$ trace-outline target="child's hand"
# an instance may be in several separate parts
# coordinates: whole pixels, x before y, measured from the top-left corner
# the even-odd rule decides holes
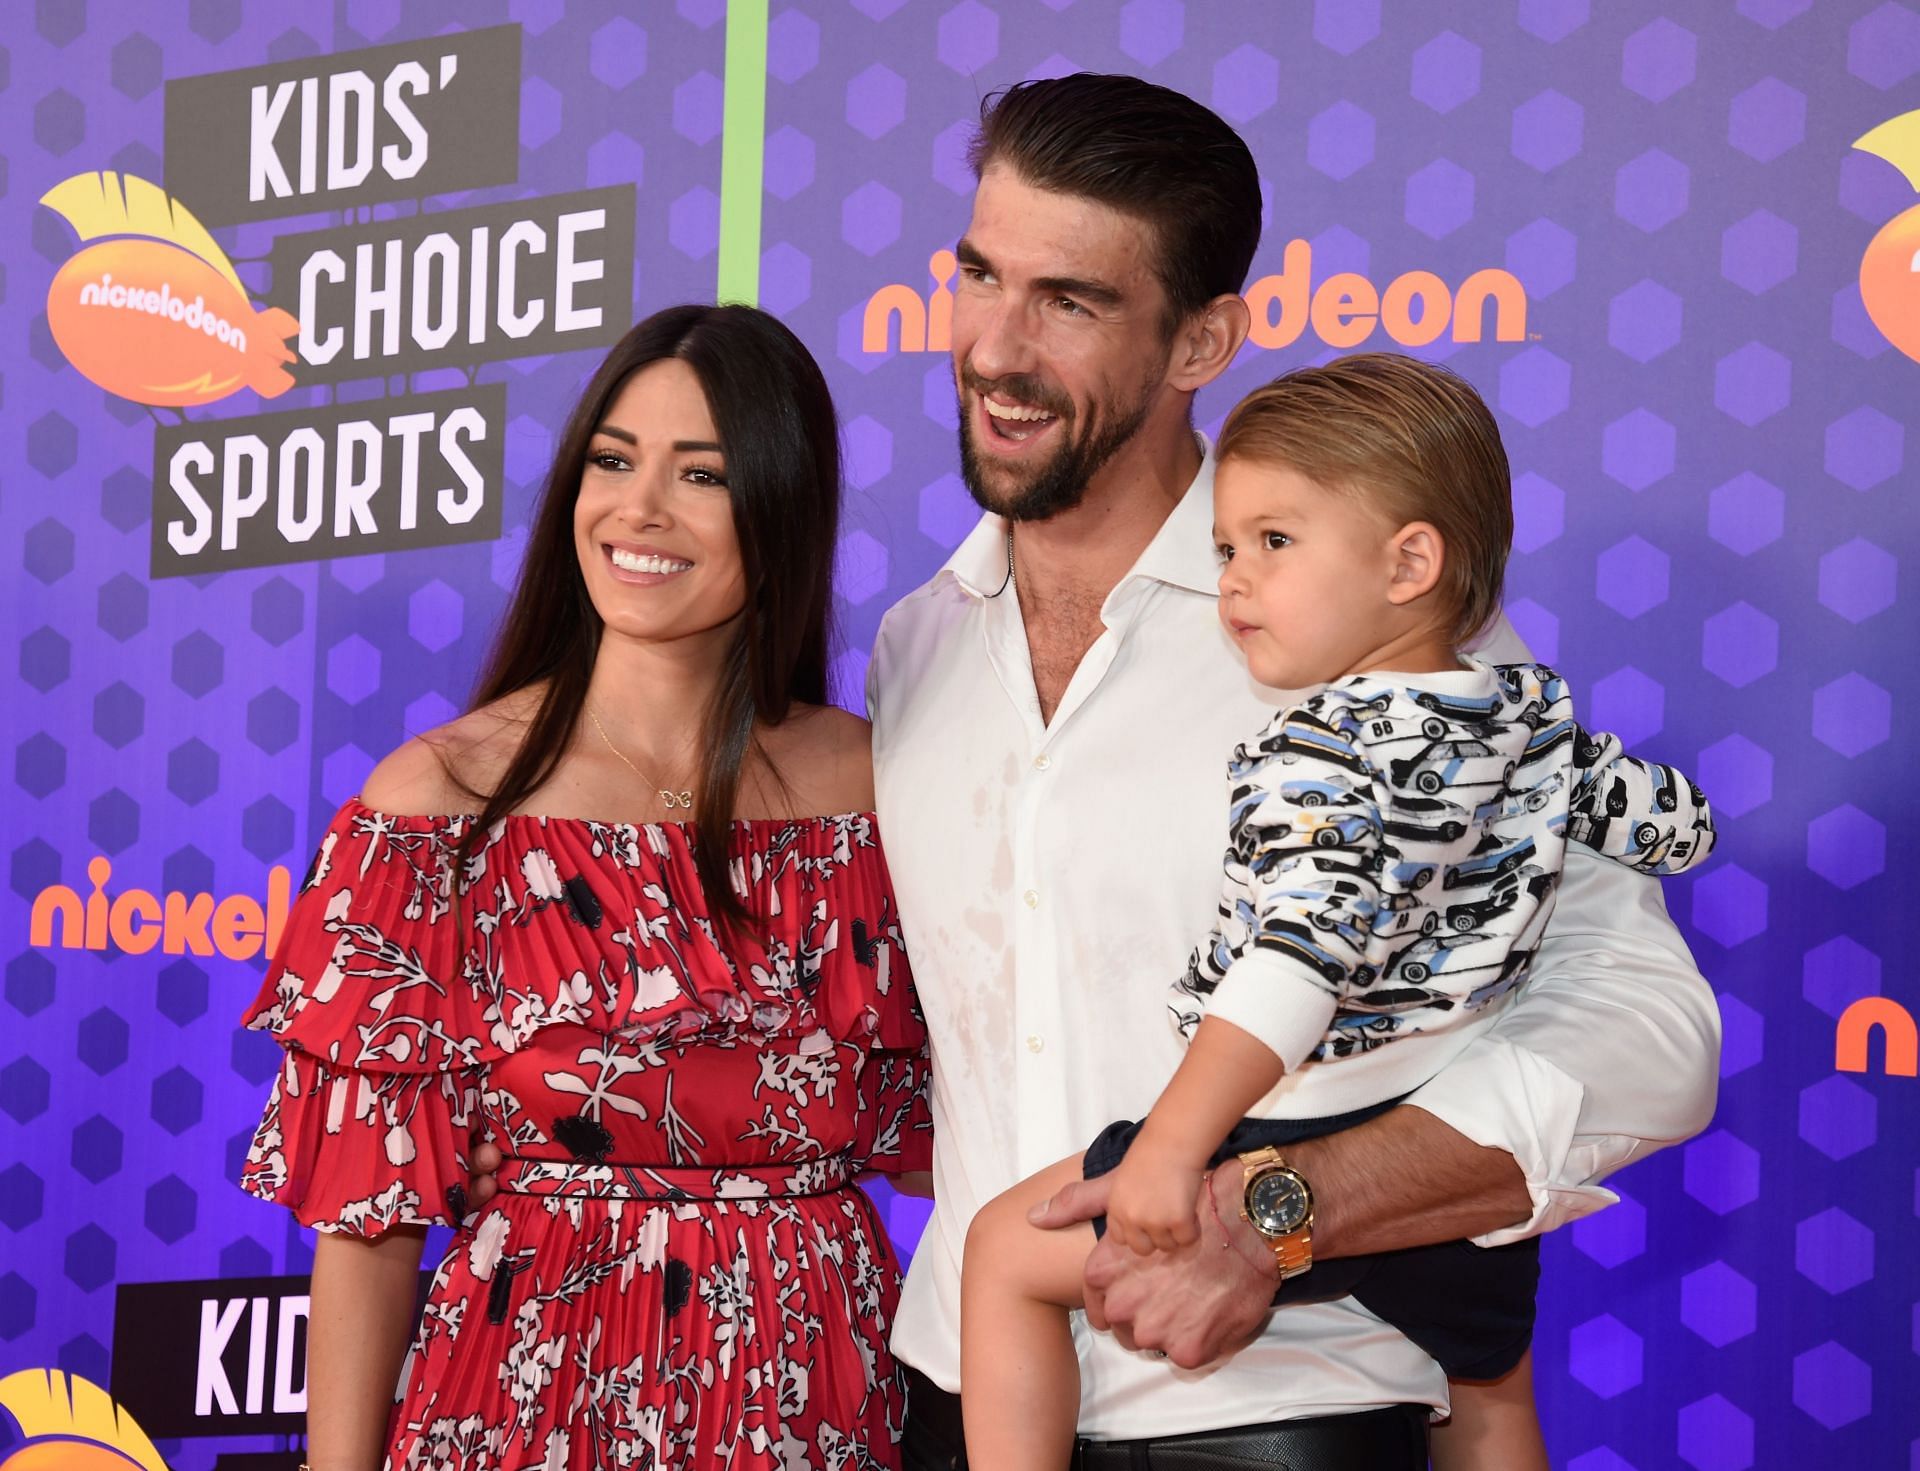
[[[1176,1159],[1140,1150],[1137,1142],[1114,1171],[1106,1210],[1108,1235],[1142,1255],[1192,1245],[1199,1237],[1196,1210],[1203,1170]]]

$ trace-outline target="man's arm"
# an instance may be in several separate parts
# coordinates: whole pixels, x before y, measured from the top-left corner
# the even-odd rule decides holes
[[[1287,1155],[1335,1205],[1316,1205],[1313,1232],[1316,1258],[1353,1254],[1434,1239],[1451,1240],[1490,1222],[1515,1221],[1526,1212],[1527,1188],[1510,1155],[1473,1145],[1420,1109],[1400,1108],[1336,1138],[1288,1147]],[[1203,1229],[1196,1245],[1141,1256],[1104,1237],[1090,1253],[1083,1276],[1088,1323],[1113,1334],[1124,1347],[1158,1349],[1182,1368],[1199,1368],[1245,1344],[1261,1330],[1280,1280],[1271,1250],[1240,1213],[1241,1167],[1232,1159],[1203,1180],[1196,1212]],[[1102,1212],[1113,1175],[1071,1183],[1031,1216],[1040,1226],[1061,1227]],[[1313,1271],[1298,1280],[1312,1298]]]
[[[1287,1147],[1286,1156],[1315,1187],[1314,1257],[1328,1259],[1481,1234],[1524,1221],[1530,1204],[1527,1182],[1510,1153],[1476,1145],[1429,1113],[1405,1105],[1348,1132]],[[1240,1214],[1241,1167],[1231,1159],[1204,1179],[1196,1210],[1203,1227],[1198,1244],[1142,1257],[1104,1236],[1088,1256],[1083,1284],[1088,1322],[1129,1348],[1159,1349],[1182,1368],[1198,1368],[1242,1346],[1260,1331],[1279,1283],[1270,1248]],[[1113,1176],[1071,1182],[1032,1215],[1035,1225],[1057,1229],[1103,1213]],[[1311,1292],[1313,1272],[1298,1280]]]
[[[1311,1183],[1315,1194],[1313,1241],[1315,1259],[1351,1256],[1482,1235],[1519,1225],[1529,1214],[1529,1184],[1511,1153],[1479,1145],[1419,1107],[1400,1107],[1349,1132],[1288,1146],[1284,1157]],[[1238,1200],[1240,1168],[1236,1160],[1218,1170],[1222,1189]]]
[[[1614,1201],[1598,1180],[1631,1160],[1693,1135],[1710,1120],[1716,1095],[1719,1022],[1716,1004],[1664,909],[1659,883],[1592,855],[1570,849],[1556,912],[1523,994],[1491,1028],[1401,1107],[1352,1131],[1290,1147],[1286,1153],[1316,1189],[1315,1256],[1329,1258],[1469,1237],[1492,1245],[1552,1228]],[[1089,1320],[1142,1347],[1167,1349],[1182,1364],[1202,1364],[1244,1340],[1265,1312],[1263,1282],[1240,1252],[1200,1251],[1143,1259],[1109,1251],[1103,1241],[1088,1260]],[[1049,1202],[1037,1223],[1057,1227],[1100,1213],[1104,1180],[1072,1184]],[[1236,1213],[1238,1163],[1230,1162],[1212,1177],[1227,1237],[1244,1250],[1259,1245]]]
[[[1717,1095],[1720,1020],[1715,999],[1666,912],[1660,883],[1570,844],[1556,908],[1524,992],[1490,1029],[1408,1101],[1467,1141],[1509,1155],[1524,1177],[1528,1197],[1524,1217],[1484,1221],[1464,1233],[1489,1246],[1555,1228],[1616,1200],[1598,1181],[1630,1161],[1697,1134],[1712,1117]]]
[[[1696,1134],[1711,1118],[1716,1096],[1720,1028],[1715,1000],[1665,911],[1658,881],[1578,850],[1569,849],[1559,902],[1524,992],[1492,1026],[1401,1107],[1347,1132],[1290,1146],[1286,1155],[1315,1188],[1315,1257],[1362,1254],[1466,1237],[1491,1245],[1548,1230],[1614,1202],[1598,1181],[1631,1160]],[[1091,1181],[1057,1195],[1043,1223],[1052,1226],[1090,1217]],[[1239,1168],[1231,1162],[1218,1173],[1224,1188]]]
[[[1555,910],[1523,993],[1489,1029],[1403,1106],[1355,1130],[1289,1147],[1287,1157],[1315,1187],[1315,1257],[1356,1255],[1466,1237],[1493,1246],[1555,1228],[1615,1201],[1598,1181],[1630,1161],[1701,1131],[1713,1115],[1721,1028],[1716,1002],[1666,912],[1659,881],[1570,845]]]

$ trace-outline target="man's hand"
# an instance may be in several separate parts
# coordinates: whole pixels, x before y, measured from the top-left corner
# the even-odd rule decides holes
[[[471,1173],[467,1186],[469,1209],[481,1207],[497,1193],[497,1183],[493,1175],[504,1161],[500,1151],[493,1143],[483,1140],[477,1129],[470,1137],[469,1157]]]
[[[1269,1250],[1239,1215],[1237,1199],[1240,1166],[1232,1160],[1205,1178],[1195,1213],[1205,1225],[1196,1244],[1143,1257],[1105,1237],[1088,1257],[1084,1275],[1085,1305],[1090,1325],[1111,1332],[1124,1347],[1160,1351],[1181,1368],[1199,1368],[1243,1346],[1260,1332],[1279,1278]],[[1029,1217],[1037,1225],[1051,1230],[1085,1221],[1106,1211],[1112,1176],[1069,1183]]]
[[[1194,1207],[1202,1182],[1202,1171],[1171,1157],[1156,1155],[1140,1148],[1138,1141],[1111,1173],[1106,1210],[1106,1239],[1142,1255],[1194,1245],[1201,1235]]]

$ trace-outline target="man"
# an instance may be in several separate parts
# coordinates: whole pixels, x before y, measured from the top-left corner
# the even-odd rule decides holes
[[[952,331],[964,478],[987,514],[938,575],[887,614],[868,678],[880,817],[933,1047],[935,1211],[910,1270],[893,1346],[913,1372],[907,1466],[960,1467],[959,1272],[967,1225],[979,1206],[1036,1169],[1083,1148],[1108,1121],[1143,1116],[1180,1058],[1163,991],[1213,917],[1224,831],[1225,754],[1287,697],[1254,685],[1215,621],[1210,452],[1191,430],[1191,398],[1231,363],[1249,329],[1241,290],[1258,239],[1260,200],[1252,157],[1226,124],[1191,100],[1131,78],[1079,76],[1020,85],[986,104],[973,158],[979,185],[960,257]],[[1611,1201],[1595,1181],[1632,1158],[1700,1130],[1712,1113],[1718,1017],[1652,881],[1576,852],[1528,991],[1485,1039],[1384,1118],[1259,1166],[1312,1200],[1311,1222],[1271,1221],[1265,1236],[1241,1218],[1241,1168],[1217,1170],[1210,1204],[1238,1239],[1144,1259],[1104,1244],[1088,1263],[1088,1330],[1080,1329],[1086,1465],[1219,1464],[1210,1455],[1386,1468],[1424,1466],[1424,1408],[1446,1403],[1434,1364],[1346,1298],[1269,1309],[1277,1267],[1466,1236],[1491,1244],[1548,1229]],[[1089,1181],[1050,1203],[1047,1225],[1097,1214],[1104,1185]],[[1503,619],[1483,646],[1495,658],[1523,653]]]

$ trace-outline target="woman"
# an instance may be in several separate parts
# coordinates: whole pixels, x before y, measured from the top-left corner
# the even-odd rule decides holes
[[[898,1269],[855,1171],[926,1169],[925,1050],[873,817],[866,724],[825,705],[826,637],[838,496],[836,427],[826,384],[801,343],[772,318],[746,307],[678,307],[636,326],[598,370],[562,436],[516,591],[472,712],[389,755],[331,824],[248,1024],[274,1032],[288,1052],[242,1182],[317,1228],[309,1359],[309,1452],[314,1471],[400,1466],[895,1466],[905,1400],[887,1347]],[[462,1220],[468,1133],[478,1122],[506,1154],[497,1196],[463,1226],[441,1264],[394,1408],[425,1224]]]

